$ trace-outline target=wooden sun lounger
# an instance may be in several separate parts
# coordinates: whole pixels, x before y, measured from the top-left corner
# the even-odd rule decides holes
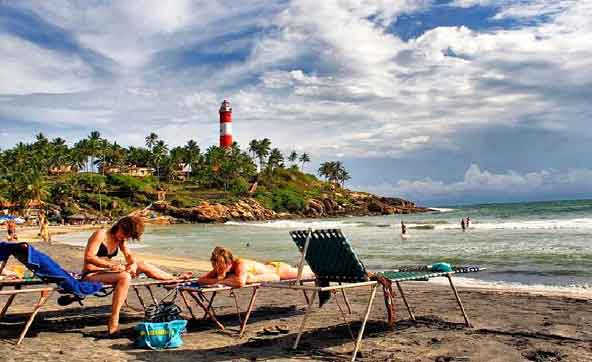
[[[241,338],[245,332],[248,321],[255,305],[256,297],[260,287],[265,285],[262,283],[253,283],[240,287],[232,287],[220,284],[216,285],[201,286],[179,285],[177,288],[194,321],[198,319],[195,315],[186,295],[189,295],[202,310],[204,313],[200,320],[210,319],[220,330],[225,330],[224,326],[216,317],[213,304],[214,300],[218,293],[228,291],[233,298],[240,327],[238,337]],[[247,309],[243,318],[241,318],[241,312],[236,291],[242,289],[252,289],[252,291]],[[294,280],[285,280],[278,283],[283,284],[294,282]],[[308,305],[309,300],[305,290],[303,290],[304,296]],[[304,280],[300,283],[310,282],[315,280]],[[206,294],[212,294],[208,300]]]
[[[380,273],[380,274],[389,279],[395,283],[400,293],[410,317],[411,320],[415,321],[416,319],[404,292],[401,285],[401,282],[408,281],[425,281],[431,278],[440,277],[446,277],[452,290],[467,327],[471,328],[472,326],[469,320],[459,295],[457,290],[452,280],[452,276],[456,272],[436,272],[424,271],[410,272],[388,271]]]
[[[199,286],[183,285],[178,287],[182,299],[191,315],[194,320],[198,319],[195,315],[186,295],[189,295],[202,310],[204,314],[201,319],[203,320],[208,319],[212,321],[220,330],[225,330],[224,326],[216,317],[214,310],[213,303],[215,298],[218,293],[228,291],[233,298],[235,303],[236,311],[240,326],[239,335],[239,339],[243,335],[249,318],[255,303],[257,292],[262,283],[252,283],[239,288],[222,285]],[[236,291],[241,289],[252,289],[250,300],[244,319],[241,318],[241,312]],[[212,294],[208,300],[206,294]]]
[[[17,295],[35,293],[39,293],[39,298],[34,307],[17,341],[16,345],[20,345],[25,337],[27,332],[32,324],[35,317],[41,308],[43,308],[48,300],[54,292],[59,291],[59,287],[49,287],[52,283],[47,282],[37,278],[30,279],[9,279],[0,281],[0,297],[7,295],[8,299],[0,313],[0,321],[4,318],[9,308],[13,303]],[[183,282],[187,282],[187,279],[164,280],[157,280],[146,278],[139,278],[132,282],[131,288],[135,291],[142,306],[145,310],[146,306],[140,295],[139,288],[146,288],[155,304],[158,304],[151,288],[153,286],[175,285]],[[1,290],[5,287],[12,287],[12,290]],[[128,305],[131,308],[137,311],[139,310]],[[46,285],[46,287],[37,287],[42,285]]]

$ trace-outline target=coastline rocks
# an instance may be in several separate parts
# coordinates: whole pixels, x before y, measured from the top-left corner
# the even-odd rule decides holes
[[[181,219],[193,222],[206,223],[222,223],[230,220],[249,221],[258,221],[274,219],[278,218],[277,214],[272,210],[266,208],[254,199],[247,198],[230,205],[225,205],[218,203],[210,203],[205,201],[194,207],[190,208],[177,208],[165,202],[155,203],[152,207],[153,210],[160,212],[173,217],[177,219]]]
[[[277,213],[265,207],[253,198],[244,198],[230,204],[212,203],[205,201],[196,206],[188,208],[177,208],[166,202],[158,202],[151,206],[153,210],[179,220],[202,223],[221,223],[232,220],[241,221],[260,221],[280,219],[287,219],[303,217],[313,218],[349,216],[360,216],[402,214],[431,211],[430,209],[418,207],[412,202],[398,198],[379,197],[368,193],[358,192],[351,192],[347,194],[339,193],[323,194],[318,197],[307,200],[304,208],[301,212],[291,213],[285,212]]]

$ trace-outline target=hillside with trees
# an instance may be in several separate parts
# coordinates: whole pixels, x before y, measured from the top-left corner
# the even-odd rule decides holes
[[[211,146],[203,151],[195,140],[188,140],[184,146],[171,147],[154,132],[145,137],[145,147],[123,147],[102,137],[99,132],[93,131],[85,138],[70,145],[62,138],[49,139],[39,132],[33,143],[18,143],[12,148],[0,151],[0,207],[24,216],[34,208],[44,208],[51,220],[58,222],[74,215],[90,215],[94,218],[115,218],[146,207],[180,220],[203,222],[223,221],[232,219],[257,220],[291,217],[317,217],[355,214],[360,215],[423,211],[412,203],[401,199],[381,198],[370,194],[350,191],[343,187],[351,175],[340,161],[322,162],[317,172],[322,180],[304,170],[311,159],[307,153],[291,152],[287,158],[267,138],[249,141],[248,150],[242,150],[236,142],[228,149]]]

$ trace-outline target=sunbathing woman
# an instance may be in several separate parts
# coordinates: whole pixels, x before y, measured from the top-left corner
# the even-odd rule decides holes
[[[241,287],[247,284],[259,282],[271,282],[297,278],[298,269],[282,262],[274,262],[262,263],[252,260],[235,257],[228,248],[217,246],[213,251],[211,255],[212,270],[199,278],[198,282],[204,284],[223,284],[235,287]],[[303,279],[314,279],[314,274],[308,266],[304,266],[302,276]]]
[[[141,273],[158,280],[170,280],[176,277],[158,268],[135,257],[128,248],[126,241],[130,239],[139,240],[144,230],[144,223],[140,217],[124,217],[109,229],[101,229],[94,232],[88,242],[84,256],[83,279],[100,282],[114,286],[111,315],[108,324],[108,332],[110,336],[118,331],[120,310],[127,297],[129,287],[132,279]],[[121,264],[111,260],[118,253],[120,249],[125,258],[126,264]],[[189,278],[192,273],[186,272],[181,275],[181,278]]]

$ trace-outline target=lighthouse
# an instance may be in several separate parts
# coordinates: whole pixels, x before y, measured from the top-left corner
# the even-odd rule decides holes
[[[221,105],[219,110],[220,128],[220,147],[226,149],[230,148],[233,142],[232,137],[232,108],[230,107],[230,103],[226,100],[224,100]]]

